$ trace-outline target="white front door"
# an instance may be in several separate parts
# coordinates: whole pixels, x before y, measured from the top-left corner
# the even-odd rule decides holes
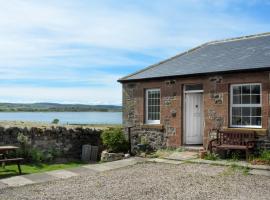
[[[203,114],[203,94],[201,93],[186,93],[185,96],[185,144],[202,144],[203,142],[203,121],[204,123]]]

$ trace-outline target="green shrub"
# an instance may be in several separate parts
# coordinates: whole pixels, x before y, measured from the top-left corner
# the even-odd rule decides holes
[[[270,162],[270,151],[268,150],[264,150],[260,152],[259,159],[265,161]]]
[[[218,160],[219,158],[218,154],[214,153],[210,153],[208,152],[204,158],[204,159],[209,160]]]
[[[127,152],[128,148],[128,143],[123,132],[121,128],[109,128],[111,129],[104,130],[102,134],[101,135],[102,141],[103,143],[107,148],[109,152]]]
[[[54,119],[52,122],[52,124],[57,124],[61,121],[58,119]]]

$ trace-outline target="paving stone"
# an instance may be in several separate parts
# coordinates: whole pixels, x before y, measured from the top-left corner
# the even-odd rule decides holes
[[[67,169],[65,170],[81,175],[87,175],[91,174],[96,173],[96,171],[85,167],[76,167],[78,168],[73,168]]]
[[[0,180],[0,182],[1,182],[8,185],[9,186],[13,187],[26,185],[35,183],[33,181],[22,176],[15,176],[17,177],[13,177]]]
[[[58,179],[57,177],[50,175],[46,173],[37,173],[35,174],[31,174],[23,176],[24,177],[31,180],[32,181],[36,183],[39,183],[51,181]]]
[[[97,171],[101,172],[110,170],[115,169],[116,169],[129,166],[136,164],[140,162],[144,162],[146,160],[142,158],[131,158],[127,159],[121,160],[110,162],[98,164],[95,164],[83,166],[83,167]]]
[[[80,175],[75,173],[74,173],[70,171],[64,170],[54,170],[56,171],[45,172],[48,174],[55,177],[62,179],[68,178]]]
[[[91,165],[87,165],[82,167],[85,168],[100,172],[107,171],[113,169],[112,167],[111,169],[111,167],[100,164],[95,164]]]
[[[198,157],[198,153],[196,152],[185,151],[181,152],[175,152],[171,154],[167,157],[165,158],[167,159],[178,160],[182,161],[180,160],[189,160],[194,159]]]
[[[270,171],[266,170],[261,170],[253,169],[249,171],[249,174],[256,175],[266,176],[270,177]]]

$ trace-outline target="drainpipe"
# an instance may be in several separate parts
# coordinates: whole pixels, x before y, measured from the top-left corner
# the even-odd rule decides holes
[[[127,127],[128,129],[128,135],[129,149],[129,154],[132,155],[131,144],[131,128],[135,127],[133,126],[129,126]]]

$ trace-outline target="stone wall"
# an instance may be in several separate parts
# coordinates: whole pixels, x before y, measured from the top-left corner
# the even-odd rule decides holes
[[[135,152],[138,150],[138,146],[137,145],[143,140],[148,144],[150,145],[151,150],[156,150],[161,148],[165,148],[169,145],[167,144],[168,140],[168,137],[162,128],[161,129],[157,128],[142,128],[136,127],[138,128],[133,128],[131,133],[131,144],[133,152]]]
[[[24,128],[12,127],[8,128],[0,127],[0,145],[13,145],[20,146],[19,142],[17,138],[19,133],[21,133],[29,139],[29,142],[32,147],[44,152],[54,150],[52,151],[57,151],[61,153],[61,157],[69,159],[80,159],[82,150],[82,145],[87,144],[96,146],[100,146],[101,142],[100,135],[102,131],[93,129],[85,128],[74,128],[70,129],[63,127],[39,128],[31,127],[33,128]]]

